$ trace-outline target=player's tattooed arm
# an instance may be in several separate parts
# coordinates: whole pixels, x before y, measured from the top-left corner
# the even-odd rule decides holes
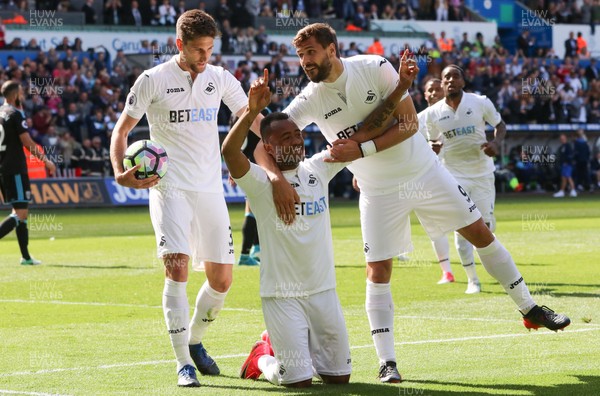
[[[363,142],[372,139],[385,133],[393,120],[404,114],[405,109],[402,107],[403,98],[407,91],[412,85],[414,80],[418,74],[419,70],[415,60],[411,56],[406,50],[401,57],[399,71],[399,79],[395,89],[392,92],[374,111],[369,114],[357,132],[350,138],[358,142]]]
[[[329,150],[331,157],[325,162],[350,162],[396,145],[412,136],[418,129],[417,115],[410,96],[404,96],[418,74],[419,69],[414,60],[410,58],[406,50],[401,59],[399,73],[399,80],[397,86],[392,92],[363,122],[356,133],[348,139],[340,139],[333,142]],[[397,117],[398,123],[393,119]]]

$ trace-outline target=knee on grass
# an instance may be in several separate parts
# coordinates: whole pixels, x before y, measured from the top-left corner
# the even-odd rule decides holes
[[[320,376],[325,384],[339,385],[348,384],[350,379],[350,374],[346,375],[338,376],[332,376],[320,374]]]
[[[287,384],[283,384],[284,387],[291,388],[303,388],[310,387],[312,384],[312,378],[306,380],[294,383]]]

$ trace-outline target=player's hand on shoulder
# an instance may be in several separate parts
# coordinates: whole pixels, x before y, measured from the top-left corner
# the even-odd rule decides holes
[[[135,176],[135,172],[139,169],[141,165],[140,164],[119,174],[115,174],[115,179],[119,185],[132,188],[139,189],[145,189],[153,187],[159,182],[160,178],[156,175],[143,179],[137,179]]]
[[[500,151],[498,143],[494,141],[490,141],[482,144],[481,147],[486,155],[490,157],[494,157],[498,155]]]
[[[271,95],[269,87],[269,82],[268,69],[264,69],[263,77],[259,78],[252,83],[249,93],[249,100],[248,107],[251,112],[259,112],[267,106],[269,105],[271,99]]]
[[[339,139],[331,143],[333,144],[328,147],[330,158],[325,158],[324,161],[327,162],[350,162],[362,158],[362,153],[358,142],[350,139]]]
[[[273,199],[278,216],[285,224],[292,224],[295,220],[296,215],[295,204],[301,202],[299,196],[295,190],[285,178],[277,178],[272,180],[273,194]]]
[[[430,146],[434,152],[435,152],[438,156],[440,152],[443,145],[443,143],[439,140],[435,141],[431,140],[433,141],[429,141]]]

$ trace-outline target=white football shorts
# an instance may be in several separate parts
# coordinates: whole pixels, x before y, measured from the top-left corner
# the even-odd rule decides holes
[[[457,182],[461,185],[474,202],[481,213],[485,223],[489,224],[491,231],[495,231],[495,222],[494,211],[496,190],[495,189],[495,179],[494,174],[490,174],[490,175],[472,179],[456,177]]]
[[[181,190],[171,187],[159,187],[150,189],[149,200],[150,216],[154,228],[157,246],[157,254],[160,259],[167,254],[179,253],[188,255],[192,260],[192,268],[197,271],[202,270],[201,262],[206,261],[223,264],[234,264],[234,250],[229,217],[223,193],[210,193]]]
[[[473,223],[482,216],[476,205],[464,189],[456,180],[437,160],[429,171],[415,180],[400,184],[398,191],[382,195],[370,196],[361,193],[359,204],[365,256],[367,262],[383,261],[412,250],[410,220],[409,213],[414,210],[425,231],[432,240],[436,239],[450,232],[464,227]]]
[[[335,288],[301,298],[288,298],[266,297],[261,298],[264,318],[267,329],[279,366],[279,384],[289,384],[307,380],[313,377],[313,365],[316,373],[332,376],[341,376],[351,374],[351,362],[348,335],[340,303]]]

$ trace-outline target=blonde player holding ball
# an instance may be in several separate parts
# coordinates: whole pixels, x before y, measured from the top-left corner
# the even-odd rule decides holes
[[[232,74],[222,68],[208,64],[219,32],[214,19],[204,11],[190,10],[179,16],[176,27],[176,42],[179,53],[170,60],[141,74],[128,94],[126,106],[113,131],[111,146],[111,159],[116,180],[121,185],[134,188],[150,188],[150,214],[155,233],[158,256],[164,261],[165,277],[163,293],[163,310],[168,332],[177,362],[178,386],[195,387],[200,386],[195,372],[196,368],[205,375],[218,375],[220,371],[216,363],[208,354],[202,343],[207,328],[218,316],[232,282],[232,270],[234,254],[230,223],[222,185],[217,115],[221,100],[235,114],[240,115],[246,107],[247,98],[240,84]],[[151,139],[164,147],[169,155],[169,170],[160,182],[157,176],[141,180],[133,177],[137,167],[124,171],[122,163],[129,133],[145,114],[148,120]],[[194,270],[199,270],[203,262],[206,279],[197,295],[194,314],[190,322],[187,293],[188,265],[191,258]],[[258,134],[259,116],[252,128]]]

